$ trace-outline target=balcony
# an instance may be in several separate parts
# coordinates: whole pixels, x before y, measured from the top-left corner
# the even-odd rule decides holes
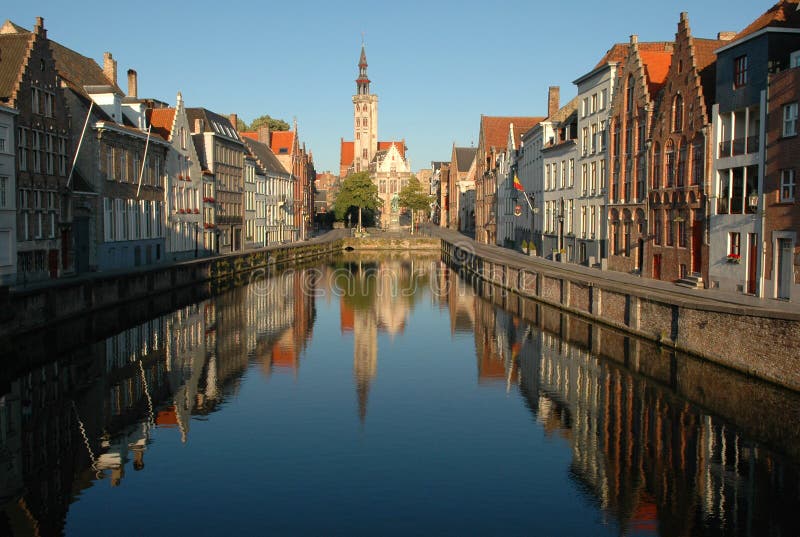
[[[758,135],[754,135],[746,138],[737,138],[733,140],[726,140],[719,142],[719,157],[722,158],[747,154],[758,153],[760,140]]]

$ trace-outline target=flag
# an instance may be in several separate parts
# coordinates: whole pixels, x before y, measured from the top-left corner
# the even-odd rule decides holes
[[[515,174],[513,180],[513,185],[516,190],[524,192],[524,188],[517,175],[518,174]]]

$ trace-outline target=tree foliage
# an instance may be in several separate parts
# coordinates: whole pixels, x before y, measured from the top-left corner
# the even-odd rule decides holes
[[[398,196],[399,205],[413,211],[422,210],[429,210],[432,199],[430,195],[425,191],[421,183],[415,175],[411,175],[406,186],[401,189]]]
[[[359,227],[361,227],[361,216],[362,210],[366,211],[368,218],[382,205],[382,201],[378,195],[378,188],[370,178],[368,172],[359,172],[351,175],[345,178],[337,195],[334,204],[334,210],[337,220],[344,220],[348,212],[352,214],[357,211]]]
[[[273,118],[268,115],[263,115],[254,119],[249,125],[240,118],[237,118],[237,123],[236,127],[239,132],[255,131],[260,127],[265,125],[269,127],[270,131],[287,131],[291,128],[287,122],[280,119]]]

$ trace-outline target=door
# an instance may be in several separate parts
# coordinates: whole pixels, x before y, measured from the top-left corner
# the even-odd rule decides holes
[[[703,222],[700,220],[694,220],[692,227],[692,236],[691,267],[691,271],[694,273],[702,273],[702,248],[703,226]]]
[[[791,239],[778,239],[777,279],[778,288],[777,291],[777,298],[789,300],[793,276],[793,247]]]
[[[747,293],[755,295],[757,287],[757,256],[758,252],[757,243],[757,234],[751,233],[748,236],[748,264],[747,287]]]
[[[660,280],[661,278],[661,254],[653,254],[653,278]]]
[[[49,273],[51,278],[58,278],[58,272],[59,250],[49,250],[48,255],[48,259]]]

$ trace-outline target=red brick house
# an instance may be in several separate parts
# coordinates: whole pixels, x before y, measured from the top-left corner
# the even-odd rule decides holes
[[[639,43],[637,36],[632,35],[626,57],[617,70],[616,90],[611,101],[609,122],[610,128],[609,167],[611,172],[607,195],[608,240],[609,244],[608,267],[613,270],[629,272],[640,272],[644,263],[644,244],[648,236],[646,208],[648,147],[647,142],[651,132],[656,96],[664,85],[670,65],[673,47],[671,42]]]
[[[686,283],[701,284],[708,281],[708,219],[706,215],[713,155],[711,143],[711,107],[714,101],[716,79],[714,50],[725,44],[722,40],[694,38],[691,34],[687,13],[681,13],[671,63],[660,98],[660,105],[653,119],[649,199],[649,235],[645,245],[645,260],[641,268],[643,275],[656,279],[674,281],[692,276]]]
[[[58,79],[58,73],[52,49],[41,17],[37,17],[34,29],[30,32],[8,21],[0,29],[0,50],[2,54],[0,69],[0,103],[17,109],[17,152],[16,167],[17,189],[17,275],[20,282],[60,277],[73,272],[74,264],[72,221],[70,207],[71,191],[67,184],[71,165],[72,145],[69,133],[69,113]]]

